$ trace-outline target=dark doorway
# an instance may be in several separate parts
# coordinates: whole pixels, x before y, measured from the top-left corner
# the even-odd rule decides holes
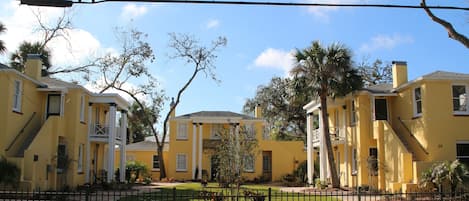
[[[61,101],[61,95],[59,94],[50,94],[48,95],[47,110],[47,117],[51,116],[52,115],[60,115]]]
[[[272,179],[272,152],[270,151],[263,151],[262,155],[263,161],[262,169],[263,179],[266,181],[271,181]]]
[[[387,102],[386,99],[375,99],[375,120],[388,120]]]
[[[211,168],[210,172],[211,170],[210,179],[212,181],[216,181],[217,179],[218,173],[217,168],[218,170],[218,161],[216,157],[214,156],[212,156],[211,159]]]

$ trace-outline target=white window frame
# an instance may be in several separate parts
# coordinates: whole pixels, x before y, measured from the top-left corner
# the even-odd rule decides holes
[[[159,159],[157,154],[154,154],[152,157],[152,168],[154,171],[158,171],[160,170],[160,166]],[[158,166],[159,167],[155,168],[155,162],[157,162]],[[155,159],[156,156],[156,161]]]
[[[357,150],[358,149],[354,148],[352,150],[352,159],[351,174],[352,176],[356,176],[358,172],[358,161],[357,159],[358,155],[357,157],[358,152],[357,154]]]
[[[253,155],[245,155],[243,159],[244,161],[244,165],[243,165],[244,167],[243,168],[244,172],[255,172],[255,159]]]
[[[177,140],[187,140],[188,138],[188,129],[187,122],[178,122],[177,125],[176,141]]]
[[[80,100],[80,122],[85,122],[85,96],[83,95],[81,95]]]
[[[357,120],[356,112],[355,100],[352,100],[351,102],[350,117],[350,125],[354,126],[355,124],[356,126]]]
[[[461,84],[455,83],[451,85],[451,105],[453,113],[454,114],[462,114],[466,115],[469,114],[469,108],[467,92],[468,94],[468,88],[467,84]],[[465,92],[466,106],[465,111],[457,110],[455,112],[453,102],[454,98],[453,91],[453,87],[455,87],[456,86],[460,86],[464,87]]]
[[[469,141],[456,141],[456,148],[455,146],[456,150],[456,159],[469,159],[469,155],[465,156],[459,156],[457,152],[457,145],[465,145],[469,146]]]
[[[249,139],[255,139],[256,137],[256,131],[254,123],[247,123],[243,126],[245,127],[247,136],[245,136]]]
[[[412,92],[413,108],[414,117],[419,117],[421,116],[423,111],[422,98],[422,89],[420,86],[418,87],[413,88]],[[420,99],[417,100],[416,93],[417,88],[419,90],[420,94]],[[418,112],[418,104],[417,104],[420,100],[420,112]]]
[[[77,164],[77,172],[81,173],[83,172],[83,168],[84,154],[83,155],[84,148],[84,144],[79,144],[78,149],[78,155],[77,159],[78,157]]]
[[[223,124],[217,124],[213,123],[211,126],[211,133],[210,138],[213,139],[221,139],[220,135],[219,137],[219,132],[221,132],[222,131],[224,127]]]
[[[14,80],[14,84],[13,99],[13,105],[12,107],[13,111],[17,112],[21,112],[22,101],[23,85],[22,81],[20,80]]]
[[[182,153],[178,153],[177,155],[176,153],[176,171],[179,172],[183,172],[187,171],[187,154]],[[179,167],[182,165],[183,165],[183,167]]]

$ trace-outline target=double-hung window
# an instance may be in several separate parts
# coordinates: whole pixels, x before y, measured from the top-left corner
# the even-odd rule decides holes
[[[452,85],[452,95],[453,109],[453,113],[456,114],[467,114],[469,113],[468,109],[467,98],[467,92],[466,85]]]
[[[177,131],[176,140],[187,140],[188,138],[187,123],[185,122],[181,122],[177,124]]]
[[[459,161],[467,166],[469,166],[469,142],[457,142],[456,147],[456,159],[460,160]]]
[[[355,125],[357,120],[356,111],[355,102],[353,99],[351,102],[350,118],[350,123],[351,125]]]
[[[78,153],[77,170],[80,173],[84,172],[83,171],[83,161],[84,157],[83,156],[84,144],[79,144],[78,149]]]
[[[180,153],[176,155],[176,171],[187,171],[187,156],[186,154],[182,154]]]
[[[358,167],[357,150],[355,147],[352,152],[352,173],[351,171],[352,176],[353,176],[357,175],[358,171]]]
[[[254,172],[254,156],[252,155],[247,155],[245,156],[244,157],[244,171],[247,172]]]
[[[80,100],[80,122],[85,122],[85,96],[83,95],[81,95]]]
[[[421,88],[419,87],[415,88],[414,87],[413,94],[413,103],[414,116],[416,117],[421,116],[422,112],[422,97]]]
[[[160,169],[159,156],[157,155],[153,155],[153,167],[152,165],[153,170],[158,170]]]
[[[17,112],[21,112],[22,90],[22,82],[19,80],[15,80],[14,82],[14,86],[13,103],[13,108],[12,106],[13,111]]]

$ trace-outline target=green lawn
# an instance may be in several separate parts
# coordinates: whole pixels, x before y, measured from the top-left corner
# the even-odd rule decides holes
[[[187,201],[206,200],[229,200],[246,201],[250,200],[255,201],[260,201],[263,199],[256,200],[252,198],[248,198],[243,195],[245,191],[251,192],[258,195],[263,195],[260,197],[265,197],[265,201],[268,201],[269,188],[271,188],[271,201],[281,201],[285,200],[294,201],[335,201],[340,200],[333,197],[315,196],[310,196],[299,193],[292,193],[280,192],[278,187],[262,185],[243,185],[240,190],[238,199],[234,198],[236,194],[236,189],[233,193],[231,189],[219,188],[217,183],[209,183],[207,187],[203,188],[200,183],[186,183],[172,187],[165,187],[154,190],[154,192],[143,192],[118,199],[121,201],[136,201],[165,200]],[[223,195],[224,199],[218,199],[217,195]]]

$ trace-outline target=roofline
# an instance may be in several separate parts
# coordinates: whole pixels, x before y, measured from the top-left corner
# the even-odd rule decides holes
[[[10,69],[0,69],[0,73],[2,71],[11,72],[15,73],[15,74],[28,80],[36,84],[40,87],[47,87],[47,85],[26,75],[12,68],[8,68]]]

